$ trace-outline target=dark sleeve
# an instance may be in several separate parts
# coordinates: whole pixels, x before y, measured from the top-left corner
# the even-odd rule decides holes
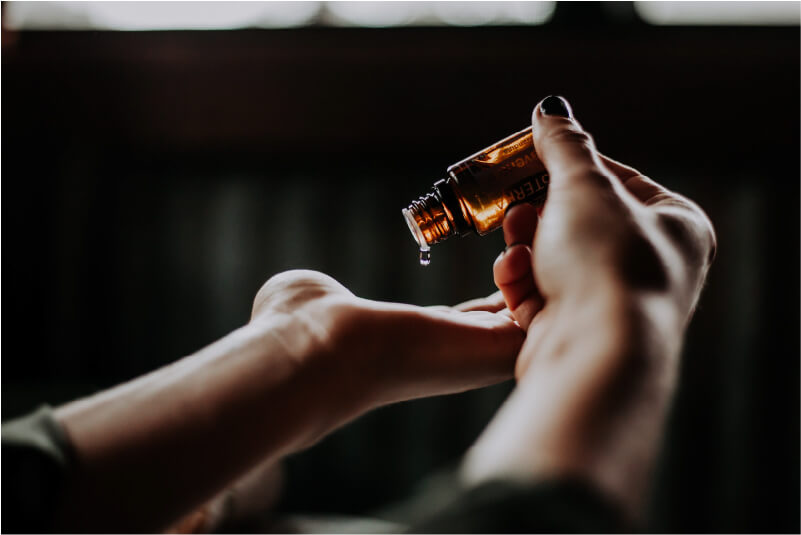
[[[2,510],[3,516],[2,527],[3,533],[47,532],[52,530],[55,510],[58,506],[64,482],[73,457],[71,447],[66,434],[53,417],[51,409],[45,406],[27,416],[2,424]]]
[[[585,482],[569,479],[556,479],[535,483],[517,483],[509,481],[488,482],[465,493],[453,503],[435,515],[413,527],[409,532],[416,533],[618,533],[628,531],[618,510],[605,496]]]

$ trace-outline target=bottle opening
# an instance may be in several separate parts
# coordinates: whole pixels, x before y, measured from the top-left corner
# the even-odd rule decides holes
[[[402,210],[404,218],[412,234],[420,249],[419,256],[420,264],[425,266],[429,265],[431,256],[430,247],[423,232],[414,216],[408,208]]]
[[[408,208],[404,208],[402,211],[404,218],[417,244],[422,248],[430,248],[424,234],[412,212]]]
[[[432,245],[440,242],[455,234],[454,230],[444,206],[435,193],[430,193],[412,202],[406,209],[404,214],[409,224],[410,229],[418,244]]]

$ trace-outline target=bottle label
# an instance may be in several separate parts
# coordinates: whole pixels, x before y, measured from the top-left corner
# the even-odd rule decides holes
[[[468,176],[485,198],[494,196],[502,197],[510,202],[518,202],[543,193],[547,189],[548,179],[547,172],[535,152],[531,130],[530,127],[491,146],[452,166],[448,170],[451,175],[458,176],[461,183]]]
[[[518,132],[448,168],[449,173],[461,196],[463,209],[479,234],[484,234],[500,226],[507,208],[512,204],[522,202],[542,203],[545,199],[549,182],[549,174],[535,152],[531,128]]]
[[[532,202],[544,202],[545,196],[549,182],[549,176],[545,171],[503,190],[503,195],[508,204],[511,204],[523,201]]]

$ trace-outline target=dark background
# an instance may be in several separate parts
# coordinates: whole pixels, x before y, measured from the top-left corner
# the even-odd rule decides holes
[[[564,94],[603,152],[637,167],[698,201],[708,212],[718,231],[719,253],[686,343],[682,379],[657,476],[650,522],[652,529],[667,531],[799,531],[799,28],[795,27],[652,27],[638,21],[629,6],[559,5],[552,21],[537,27],[417,28],[372,29],[311,27],[298,29],[195,32],[2,32],[2,420],[46,402],[54,404],[118,383],[190,353],[247,321],[253,294],[270,275],[291,268],[313,268],[329,273],[362,297],[424,304],[451,303],[492,292],[490,265],[502,246],[501,235],[454,240],[434,248],[432,265],[422,268],[399,210],[443,176],[446,166],[526,125],[533,105],[546,94]],[[512,385],[462,395],[412,402],[376,411],[288,461],[289,482],[281,508],[291,511],[363,513],[410,493],[429,472],[456,460],[482,429]]]

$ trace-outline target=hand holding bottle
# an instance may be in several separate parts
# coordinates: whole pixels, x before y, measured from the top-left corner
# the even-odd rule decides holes
[[[516,320],[529,332],[516,364],[517,388],[474,447],[464,468],[467,478],[474,481],[507,476],[537,478],[569,474],[587,479],[614,497],[633,515],[644,489],[661,432],[664,414],[673,388],[684,331],[714,255],[715,235],[709,219],[696,204],[652,181],[635,170],[598,154],[591,138],[573,118],[568,104],[560,97],[549,97],[535,108],[533,115],[534,148],[550,174],[549,195],[541,211],[528,204],[510,208],[503,224],[507,248],[494,265],[495,280]]]

